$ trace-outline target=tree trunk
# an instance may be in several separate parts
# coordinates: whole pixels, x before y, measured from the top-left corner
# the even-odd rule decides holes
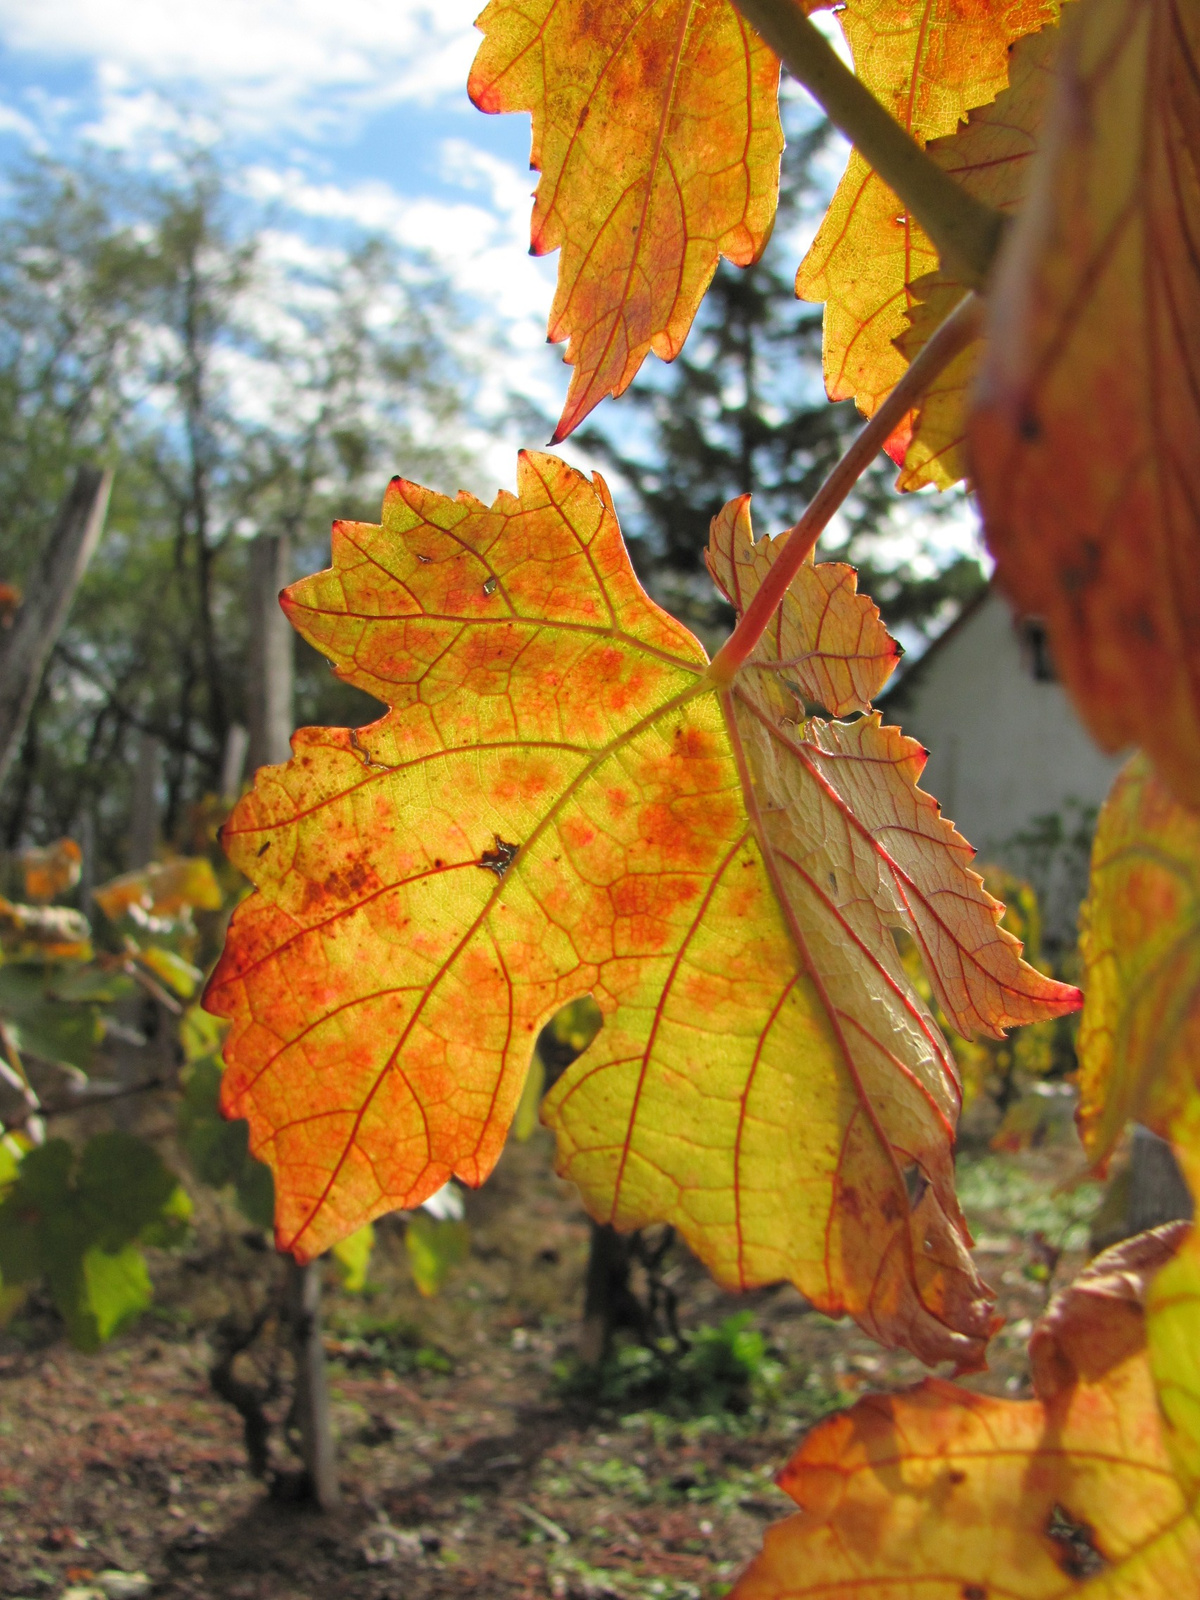
[[[112,483],[112,471],[82,466],[61,506],[53,528],[31,576],[24,600],[0,647],[0,785],[4,779],[28,722],[49,656],[64,625],[76,591],[101,537]]]
[[[289,576],[290,542],[286,535],[258,537],[251,548],[251,642],[248,693],[250,761],[252,768],[288,761],[294,718],[293,632],[277,598]],[[327,1510],[338,1503],[339,1491],[320,1318],[320,1261],[302,1266],[288,1260],[285,1298],[295,1364],[295,1409],[301,1453],[311,1493],[321,1508]]]

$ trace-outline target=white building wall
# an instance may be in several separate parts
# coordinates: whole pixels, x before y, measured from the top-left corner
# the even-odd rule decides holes
[[[880,706],[885,722],[896,722],[931,752],[921,785],[939,800],[943,811],[984,856],[1040,815],[1062,811],[1068,800],[1099,806],[1124,758],[1102,754],[1080,723],[1061,684],[1036,680],[1005,600],[992,590],[923,664],[915,663],[912,685],[897,683],[895,704],[885,695]]]

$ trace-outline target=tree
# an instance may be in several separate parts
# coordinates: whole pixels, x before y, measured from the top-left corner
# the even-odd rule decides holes
[[[7,573],[20,581],[38,526],[56,502],[69,452],[119,461],[108,539],[54,655],[0,809],[8,845],[91,829],[98,858],[91,881],[125,865],[137,744],[157,750],[164,788],[163,827],[184,842],[191,808],[219,789],[229,729],[249,722],[246,688],[250,628],[238,598],[246,589],[254,536],[284,537],[302,562],[319,558],[335,499],[344,514],[366,504],[364,486],[403,458],[435,473],[470,470],[463,448],[452,442],[451,418],[464,416],[466,368],[454,345],[456,313],[445,285],[429,265],[372,238],[293,259],[232,202],[215,162],[195,156],[170,179],[149,183],[117,170],[39,168],[19,185],[4,241],[0,295],[8,296],[9,504]],[[306,653],[298,662],[298,696],[303,716],[362,715],[361,704]]]

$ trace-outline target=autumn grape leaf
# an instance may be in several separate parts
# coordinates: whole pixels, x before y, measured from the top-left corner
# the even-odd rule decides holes
[[[38,903],[48,903],[72,888],[79,882],[82,868],[82,852],[80,846],[71,838],[62,838],[47,846],[28,848],[21,852],[18,861],[23,874],[25,894],[28,900]]]
[[[1060,29],[1049,26],[1018,41],[1010,51],[1009,86],[990,104],[972,111],[965,127],[928,145],[928,154],[968,192],[1005,214],[1017,212],[1027,199],[1031,169],[1052,84]],[[914,414],[910,439],[897,486],[908,491],[930,484],[943,489],[966,475],[965,442],[969,391],[982,354],[984,340],[978,339],[931,382]],[[905,362],[910,362],[969,290],[941,267],[909,282],[908,324],[895,343]]]
[[[1200,817],[1175,799],[1141,753],[1122,769],[1100,814],[1093,850],[1089,897],[1082,918],[1081,950],[1084,959],[1086,996],[1078,1043],[1080,1070],[1079,1128],[1089,1155],[1100,1162],[1109,1154],[1129,1118],[1137,1118],[1164,1136],[1200,1150]]]
[[[991,1030],[1075,1007],[1078,995],[1027,968],[968,864],[970,850],[917,787],[924,752],[871,714],[849,724],[805,718],[789,679],[859,707],[890,666],[893,647],[844,568],[804,574],[779,631],[760,644],[730,693],[718,692],[698,642],[648,600],[632,573],[606,489],[548,456],[521,456],[518,497],[451,500],[395,479],[379,526],[336,525],[333,569],[291,587],[285,601],[295,625],[349,679],[393,708],[366,730],[301,730],[288,765],[263,770],[224,830],[231,857],[259,887],[238,909],[205,1004],[231,1021],[223,1089],[226,1114],[250,1120],[252,1150],[276,1171],[278,1242],[308,1258],[382,1211],[416,1205],[453,1175],[478,1185],[496,1162],[522,1091],[538,1030],[562,1005],[591,992],[605,1024],[546,1101],[563,1171],[578,1183],[593,1214],[628,1228],[653,1219],[673,1222],[722,1282],[741,1287],[791,1277],[812,1300],[932,1359],[978,1360],[990,1323],[990,1298],[973,1271],[953,1190],[951,1150],[959,1096],[951,1054],[904,975],[890,928],[905,927],[925,951],[937,995],[958,1027]],[[727,590],[748,599],[765,569],[742,501],[717,520],[710,557]]]
[[[1164,1424],[1164,1440],[1178,1479],[1194,1507],[1200,1486],[1200,1233],[1184,1224],[1174,1224],[1175,1230],[1186,1230],[1186,1238],[1176,1254],[1154,1276],[1145,1293],[1149,1358]],[[1184,1165],[1194,1195],[1200,1167],[1194,1146]]]
[[[129,914],[144,927],[150,919],[170,921],[186,915],[193,909],[216,910],[222,905],[221,893],[210,862],[204,857],[174,857],[121,875],[96,888],[93,897],[107,918],[116,921]]]
[[[532,253],[562,252],[549,326],[550,341],[568,340],[565,360],[575,368],[554,441],[564,439],[604,396],[623,393],[649,351],[671,361],[679,351],[721,255],[744,266],[760,255],[774,223],[782,142],[777,103],[778,60],[726,0],[491,0],[476,24],[485,34],[468,82],[472,101],[485,112],[529,111],[533,118],[532,166],[540,172],[532,223]]]
[[[1194,643],[1200,627],[1200,374],[1200,71],[1200,9],[1171,0],[1091,0],[1071,18],[1064,37],[1059,89],[1038,160],[1041,173],[997,270],[979,404],[971,425],[971,457],[999,582],[1022,610],[1046,618],[1059,670],[1094,735],[1109,750],[1140,743],[1181,800],[1200,805],[1200,669]]]
[[[873,604],[858,595],[856,569],[841,563],[815,561],[810,557],[795,578],[754,657],[762,684],[780,684],[784,698],[775,697],[783,712],[794,712],[787,685],[793,684],[801,698],[837,716],[866,711],[895,668],[900,654]],[[779,552],[782,539],[752,539],[748,495],[729,503],[713,523],[706,562],[710,575],[740,615],[760,587]]]
[[[906,1395],[870,1397],[813,1430],[778,1481],[803,1509],[767,1531],[763,1550],[734,1589],[733,1600],[814,1600],[836,1594],[927,1597],[933,1600],[1064,1600],[1077,1594],[1112,1600],[1194,1593],[1200,1546],[1193,1481],[1178,1481],[1166,1439],[1187,1427],[1200,1401],[1195,1368],[1200,1300],[1174,1305],[1175,1328],[1158,1327],[1168,1309],[1145,1285],[1178,1245],[1183,1228],[1177,1224],[1130,1241],[1099,1258],[1052,1306],[1030,1341],[1038,1400],[1023,1402],[994,1399],[931,1378]],[[1189,1348],[1176,1342],[1183,1321],[1191,1332]],[[1159,1400],[1169,1408],[1165,1426],[1160,1421]]]
[[[852,149],[846,170],[825,218],[796,278],[796,293],[805,300],[824,301],[824,366],[827,392],[834,401],[853,397],[864,414],[872,415],[908,365],[894,341],[904,334],[914,281],[937,269],[937,254],[927,235],[857,151]],[[925,0],[898,6],[894,0],[850,0],[838,16],[854,57],[856,75],[920,144],[952,134],[969,111],[993,100],[1008,82],[1009,45],[1057,19],[1059,0]],[[909,441],[909,426],[902,426],[894,435],[888,451],[901,462]]]

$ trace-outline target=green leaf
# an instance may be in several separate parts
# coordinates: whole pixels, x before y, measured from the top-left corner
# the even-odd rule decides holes
[[[75,1067],[85,1072],[90,1068],[95,1050],[104,1033],[96,1005],[62,998],[57,990],[59,974],[55,967],[42,963],[10,962],[0,966],[0,1011],[11,1027],[21,1050],[49,1062]]]
[[[95,1349],[131,1323],[151,1302],[153,1291],[144,1255],[136,1244],[130,1244],[115,1253],[93,1247],[82,1259],[82,1291],[79,1304],[67,1318],[73,1341],[82,1349]]]
[[[187,1008],[179,1023],[179,1037],[187,1063],[193,1063],[208,1055],[219,1059],[224,1037],[228,1030],[227,1024],[203,1010],[198,1003]]]
[[[413,1280],[422,1296],[432,1297],[438,1294],[449,1271],[467,1258],[469,1235],[466,1223],[459,1220],[435,1218],[424,1211],[418,1211],[409,1219],[405,1239]]]
[[[93,1351],[149,1303],[150,1282],[139,1242],[175,1243],[182,1233],[191,1206],[175,1178],[149,1143],[116,1129],[91,1139],[77,1158],[69,1142],[58,1138],[25,1153],[0,1204],[0,1273],[8,1289],[43,1278],[75,1344]]]
[[[112,1130],[94,1137],[85,1148],[80,1159],[77,1194],[94,1242],[103,1249],[115,1251],[142,1235],[144,1229],[159,1221],[175,1199],[178,1182],[150,1144],[121,1130]]]
[[[137,956],[137,961],[176,994],[185,999],[192,999],[204,976],[199,969],[175,952],[161,945],[153,945],[141,949]]]
[[[20,1162],[28,1147],[28,1143],[23,1143],[20,1136],[10,1133],[0,1137],[0,1200],[17,1178]]]
[[[141,1230],[140,1237],[142,1243],[157,1248],[175,1248],[183,1243],[187,1235],[194,1207],[190,1197],[182,1186],[177,1184],[174,1190],[155,1219]]]
[[[545,1089],[546,1073],[545,1064],[539,1051],[534,1051],[513,1123],[513,1134],[519,1142],[527,1142],[539,1124],[541,1100]]]
[[[332,1253],[341,1274],[343,1288],[352,1293],[361,1293],[366,1285],[368,1268],[374,1245],[375,1236],[373,1224],[367,1224],[333,1246]]]
[[[248,1124],[244,1121],[228,1121],[221,1115],[219,1101],[222,1070],[219,1058],[204,1054],[192,1063],[185,1076],[183,1097],[179,1111],[179,1132],[184,1151],[196,1175],[208,1186],[219,1189],[233,1187],[239,1209],[252,1225],[266,1230],[272,1227],[274,1208],[274,1184],[270,1169],[250,1156],[248,1145]],[[194,1044],[200,1033],[192,1034]]]

